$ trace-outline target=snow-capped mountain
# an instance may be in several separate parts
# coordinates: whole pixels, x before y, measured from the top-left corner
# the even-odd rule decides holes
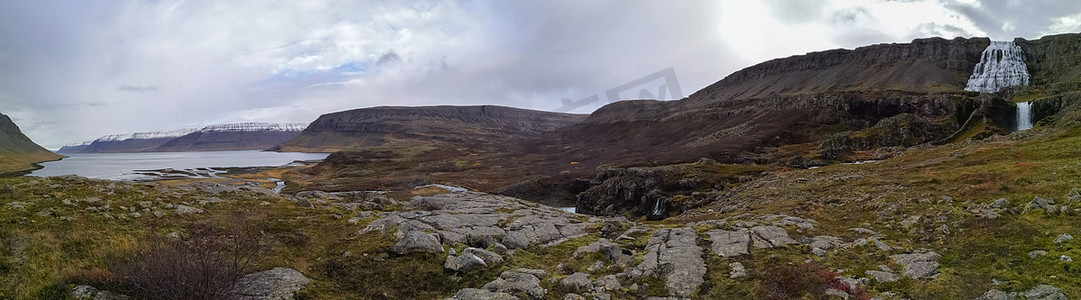
[[[64,153],[116,153],[139,152],[206,151],[239,150],[260,150],[268,148],[295,137],[305,128],[305,124],[285,124],[251,122],[210,125],[199,129],[192,128],[167,131],[143,132],[124,134],[109,135],[77,145],[70,145],[62,148],[57,152]]]

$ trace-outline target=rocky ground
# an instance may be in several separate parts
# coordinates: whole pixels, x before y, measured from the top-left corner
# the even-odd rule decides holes
[[[73,177],[34,178],[29,176],[0,179],[0,298],[118,299],[159,297],[136,288],[124,263],[160,255],[158,244],[195,246],[202,241],[234,240],[247,235],[257,241],[258,254],[221,281],[220,297],[243,299],[757,299],[813,298],[820,299],[1064,299],[1081,297],[1081,280],[1074,259],[1081,257],[1076,225],[1081,219],[1081,162],[1075,154],[1081,139],[1075,134],[1028,133],[983,141],[936,147],[913,147],[888,160],[793,170],[773,169],[752,180],[709,192],[705,205],[661,220],[615,213],[608,217],[576,214],[524,200],[441,185],[425,185],[406,190],[334,192],[307,191],[281,195],[268,188],[237,182],[116,182]],[[705,160],[678,166],[682,170],[730,167]],[[210,238],[200,235],[199,226],[212,228]],[[644,182],[646,175],[627,177]]]

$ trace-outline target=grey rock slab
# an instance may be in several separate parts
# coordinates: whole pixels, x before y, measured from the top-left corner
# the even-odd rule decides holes
[[[1011,202],[1007,199],[1003,198],[999,198],[991,203],[989,207],[998,209],[1007,208],[1011,206]]]
[[[577,294],[571,293],[564,295],[563,300],[588,300],[585,297]]]
[[[690,228],[661,228],[653,232],[646,247],[647,252],[641,264],[634,270],[644,275],[659,277],[665,280],[665,286],[671,297],[688,297],[696,292],[703,282],[706,271],[705,261],[702,257],[702,249],[696,243],[697,236],[694,230]]]
[[[312,281],[296,270],[281,267],[277,267],[269,270],[250,274],[241,277],[231,291],[232,299],[243,300],[288,300],[293,299],[295,293]]]
[[[601,292],[614,291],[618,290],[622,288],[622,286],[615,275],[607,275],[595,280],[593,284],[595,292]]]
[[[128,296],[116,293],[109,291],[102,291],[97,293],[93,300],[128,300],[132,298]]]
[[[451,271],[462,273],[466,273],[486,267],[487,263],[482,259],[470,253],[465,253],[460,256],[448,255],[444,264],[444,268]]]
[[[601,238],[596,241],[587,245],[579,247],[573,252],[572,257],[577,258],[586,253],[592,253],[601,252],[611,261],[615,262],[619,257],[623,255],[620,245],[603,238]]]
[[[798,244],[798,242],[790,237],[785,229],[777,226],[757,226],[750,229],[757,236],[769,242],[773,246],[777,246],[794,244]]]
[[[733,279],[743,277],[747,275],[747,272],[743,264],[738,262],[734,262],[729,264],[730,269],[731,267],[730,278],[732,278]]]
[[[998,290],[993,289],[989,290],[977,298],[975,300],[1008,300],[1015,299],[1017,295],[1012,295],[1008,293]]]
[[[1071,235],[1067,233],[1062,233],[1064,234],[1060,235],[1053,240],[1053,243],[1058,244],[1068,242],[1074,238]]]
[[[462,251],[463,255],[468,254],[473,255],[481,259],[486,263],[490,265],[493,264],[501,264],[504,260],[502,256],[496,253],[482,249],[469,247]]]
[[[712,242],[712,248],[713,252],[722,257],[730,257],[749,254],[748,248],[750,241],[750,234],[745,230],[732,230],[734,231],[714,229],[706,232],[709,236]]]
[[[535,299],[543,299],[547,292],[547,290],[540,286],[540,279],[531,274],[509,271],[505,271],[495,280],[484,285],[482,288],[490,291],[497,292],[513,293],[518,292],[526,294]]]
[[[899,254],[891,256],[891,257],[896,264],[903,266],[902,275],[915,279],[925,278],[937,274],[937,269],[940,264],[936,261],[942,257],[934,252],[929,252],[925,253],[919,253]]]
[[[876,281],[884,283],[900,281],[901,277],[897,275],[889,272],[881,271],[869,270],[865,272],[868,276],[875,277]]]
[[[448,300],[519,300],[519,298],[510,294],[502,292],[494,292],[482,289],[467,288],[458,291]]]
[[[196,214],[200,214],[205,212],[204,210],[197,208],[184,205],[176,205],[175,208],[175,212],[177,215]]]
[[[1066,300],[1067,298],[1060,289],[1050,285],[1042,284],[1034,287],[1026,291],[1019,293],[1027,300]]]
[[[392,250],[397,253],[403,255],[413,253],[442,253],[443,249],[436,235],[417,231],[410,231],[401,237],[393,247]]]
[[[1047,255],[1047,251],[1041,250],[1030,250],[1032,251],[1028,251],[1028,258],[1036,258],[1041,257]]]
[[[561,287],[564,291],[581,292],[587,292],[593,290],[593,283],[589,278],[589,274],[582,273],[580,272],[576,272],[566,277],[559,282]]]
[[[99,292],[95,287],[87,285],[79,285],[72,288],[72,296],[76,299],[90,299]]]

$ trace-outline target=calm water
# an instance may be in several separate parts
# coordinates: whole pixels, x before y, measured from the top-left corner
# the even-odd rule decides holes
[[[72,174],[92,178],[123,180],[141,179],[140,175],[134,174],[134,170],[179,169],[234,167],[279,166],[300,160],[320,160],[326,157],[328,153],[285,153],[250,150],[246,151],[179,152],[127,153],[80,154],[67,154],[69,157],[59,161],[40,163],[44,168],[31,172],[28,176],[56,176]]]

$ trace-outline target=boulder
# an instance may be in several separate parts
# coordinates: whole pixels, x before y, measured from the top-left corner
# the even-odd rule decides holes
[[[1011,206],[1011,202],[1007,199],[1003,198],[999,198],[990,204],[990,208],[1001,209],[1007,208]]]
[[[658,277],[665,280],[665,286],[670,296],[683,298],[688,297],[696,293],[703,282],[706,271],[705,261],[702,257],[702,249],[696,244],[697,236],[693,228],[662,228],[654,231],[650,238],[646,247],[647,252],[639,265],[635,268],[634,273],[644,275]]]
[[[580,295],[572,293],[570,293],[565,295],[564,294],[563,300],[586,300],[588,299]]]
[[[1026,291],[1019,293],[1027,300],[1065,300],[1067,299],[1063,292],[1060,289],[1050,285],[1042,284],[1034,287]]]
[[[312,281],[299,272],[290,268],[278,267],[269,270],[250,274],[241,277],[233,288],[231,292],[232,299],[241,300],[289,300],[293,299],[295,293]]]
[[[896,264],[903,266],[902,275],[915,279],[920,279],[932,276],[938,273],[937,269],[940,264],[936,261],[942,257],[934,252],[928,252],[924,253],[899,254],[891,256],[891,257]]]
[[[895,282],[901,280],[900,276],[897,275],[890,272],[873,270],[869,270],[865,272],[868,276],[874,277],[877,281],[882,283]]]
[[[734,262],[729,264],[730,269],[731,267],[730,278],[732,278],[733,279],[743,277],[747,275],[747,272],[743,264],[738,262]]]
[[[577,292],[587,292],[593,289],[593,284],[589,278],[589,274],[578,272],[575,273],[570,275],[560,281],[560,286],[564,291]]]
[[[540,286],[540,280],[535,275],[519,272],[505,271],[495,280],[485,284],[482,288],[493,292],[514,293],[523,293],[534,299],[543,299],[547,293],[547,290]]]
[[[1058,244],[1068,242],[1074,238],[1070,235],[1071,234],[1065,233],[1053,239],[1053,243]]]
[[[790,237],[785,229],[777,226],[758,226],[750,228],[756,237],[768,243],[768,245],[761,246],[756,243],[756,246],[762,248],[768,248],[785,245],[798,244],[798,242]]]
[[[618,280],[615,275],[606,275],[594,281],[593,286],[595,291],[600,292],[615,291],[621,289],[622,287],[621,283]]]
[[[458,291],[452,298],[448,298],[448,300],[518,300],[519,298],[513,295],[501,292],[494,292],[482,289],[467,288]]]
[[[461,273],[467,273],[474,270],[482,268],[487,266],[487,263],[482,259],[472,254],[465,253],[460,256],[448,255],[445,261],[444,267],[448,270]]]
[[[72,288],[72,295],[74,299],[90,299],[99,292],[95,287],[87,285],[79,285]]]
[[[204,210],[197,208],[184,205],[176,205],[175,208],[175,212],[177,215],[196,214],[200,214],[205,212]]]
[[[712,242],[712,248],[713,252],[722,257],[730,257],[749,254],[748,247],[750,241],[750,237],[748,232],[744,230],[736,230],[732,231],[726,230],[711,230],[706,232],[709,235]]]
[[[403,235],[393,247],[392,250],[397,253],[403,255],[414,253],[442,253],[443,249],[436,235],[422,232],[420,231],[409,231]]]
[[[1039,209],[1047,211],[1047,213],[1052,214],[1058,212],[1058,208],[1054,204],[1052,200],[1039,197],[1040,196],[1035,196],[1034,199],[1027,204],[1023,212],[1027,212],[1031,209]]]

